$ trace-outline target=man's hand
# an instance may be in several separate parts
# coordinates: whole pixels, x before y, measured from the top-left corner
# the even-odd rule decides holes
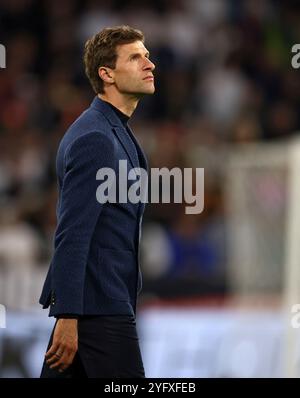
[[[73,360],[78,348],[78,340],[77,319],[59,319],[56,325],[53,337],[52,345],[45,355],[46,359],[46,363],[49,365],[51,369],[58,368],[59,372],[62,372],[70,366]]]

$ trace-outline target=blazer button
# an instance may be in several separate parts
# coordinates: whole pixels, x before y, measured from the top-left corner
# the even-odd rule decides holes
[[[56,302],[55,295],[56,294],[52,293],[51,298],[51,305],[54,306]]]

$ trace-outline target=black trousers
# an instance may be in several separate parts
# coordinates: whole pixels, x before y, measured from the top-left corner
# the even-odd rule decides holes
[[[44,360],[40,378],[144,378],[145,376],[136,328],[135,318],[132,316],[125,316],[87,316],[81,317],[78,321],[78,350],[71,365],[62,373],[55,369],[51,369]],[[55,326],[54,326],[47,349],[51,347]]]

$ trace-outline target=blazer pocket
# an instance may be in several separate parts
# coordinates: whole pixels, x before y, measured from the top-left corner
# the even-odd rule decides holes
[[[104,294],[108,297],[120,301],[130,301],[130,293],[131,293],[135,283],[135,256],[134,252],[125,250],[119,250],[100,248],[98,256],[99,260],[98,278]]]

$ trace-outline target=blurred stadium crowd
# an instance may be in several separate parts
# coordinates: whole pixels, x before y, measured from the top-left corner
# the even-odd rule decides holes
[[[44,276],[51,257],[56,218],[55,209],[57,190],[56,186],[55,157],[59,141],[70,124],[88,106],[94,95],[83,70],[82,52],[85,39],[106,26],[125,24],[141,29],[146,34],[146,45],[156,66],[156,91],[155,96],[143,99],[131,121],[131,125],[147,154],[151,167],[205,167],[205,209],[200,215],[185,215],[184,205],[174,204],[148,205],[144,218],[142,261],[144,276],[144,296],[176,297],[226,293],[226,209],[224,205],[224,170],[231,147],[238,144],[268,140],[283,140],[300,129],[300,72],[291,68],[291,45],[300,42],[300,8],[296,1],[172,0],[127,1],[113,0],[0,0],[0,41],[7,48],[7,68],[0,71],[0,277],[4,281],[9,270],[29,269],[33,277],[38,270]]]

